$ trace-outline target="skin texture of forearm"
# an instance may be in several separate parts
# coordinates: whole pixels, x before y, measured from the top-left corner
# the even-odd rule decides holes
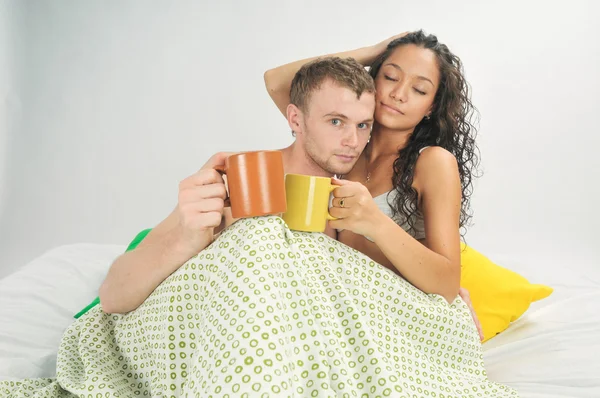
[[[428,294],[438,294],[444,297],[451,304],[458,294],[460,279],[460,267],[451,263],[449,259],[431,250],[414,239],[391,220],[387,218],[382,220],[380,230],[373,238],[384,255],[388,258],[403,277],[416,287]]]
[[[199,251],[191,250],[183,245],[176,229],[172,229],[163,233],[159,230],[150,232],[137,248],[118,257],[113,263],[105,280],[99,290],[100,301],[104,312],[109,313],[127,313],[137,308],[164,280]],[[211,240],[207,235],[201,250],[210,244]]]

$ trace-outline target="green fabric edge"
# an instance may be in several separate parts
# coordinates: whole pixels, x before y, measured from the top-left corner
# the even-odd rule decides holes
[[[136,248],[139,244],[148,234],[152,230],[151,228],[142,231],[136,235],[127,248],[125,252],[131,251]],[[91,309],[100,303],[100,298],[96,297],[92,302],[74,316],[75,320],[79,318],[89,311]]]

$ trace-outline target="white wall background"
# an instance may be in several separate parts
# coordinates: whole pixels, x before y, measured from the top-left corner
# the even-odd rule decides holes
[[[9,149],[11,141],[15,136],[16,129],[20,121],[19,72],[18,64],[20,57],[18,51],[22,40],[19,27],[20,16],[19,12],[20,8],[15,2],[0,1],[0,226],[0,230],[4,230],[4,221],[8,191]],[[0,244],[0,254],[6,250],[4,244]],[[2,265],[0,265],[0,275],[2,275]]]
[[[561,5],[542,1],[504,1],[495,5],[476,1],[298,1],[262,0],[254,2],[226,1],[0,1],[0,189],[0,277],[54,246],[75,242],[126,243],[140,230],[157,224],[175,206],[178,181],[197,170],[215,151],[279,148],[292,142],[286,124],[264,90],[262,75],[266,69],[296,59],[369,45],[402,31],[422,28],[436,35],[462,58],[481,115],[480,144],[485,175],[478,181],[473,202],[475,218],[466,240],[485,253],[499,253],[564,262],[566,270],[571,262],[600,263],[598,243],[600,160],[597,154],[600,132],[595,114],[600,110],[600,28],[596,21],[600,7],[592,1],[575,0]]]
[[[8,110],[4,99],[9,96],[9,86],[12,76],[12,67],[10,64],[14,58],[11,53],[12,49],[11,36],[12,30],[10,16],[10,8],[8,3],[0,3],[0,99],[2,99],[0,109],[0,218],[4,202],[3,202],[6,186],[5,182],[6,170],[8,130]]]

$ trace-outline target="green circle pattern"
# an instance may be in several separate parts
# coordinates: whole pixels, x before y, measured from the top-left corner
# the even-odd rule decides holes
[[[237,221],[206,249],[188,261],[162,283],[138,309],[126,315],[106,315],[97,307],[73,323],[64,334],[58,353],[57,378],[0,382],[0,397],[83,397],[96,398],[150,396],[175,397],[191,396],[206,397],[288,397],[516,397],[518,393],[509,387],[491,382],[486,375],[478,334],[465,303],[459,299],[449,306],[441,296],[425,294],[366,256],[322,234],[290,231],[280,217],[266,216]]]

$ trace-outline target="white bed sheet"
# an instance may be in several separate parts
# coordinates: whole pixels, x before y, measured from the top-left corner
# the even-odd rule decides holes
[[[582,294],[556,302],[527,314],[516,322],[506,331],[497,336],[484,345],[484,356],[489,378],[507,384],[517,389],[523,398],[546,397],[600,397],[600,292]]]
[[[555,291],[551,297],[533,305],[527,313],[504,332],[484,344],[484,354],[489,378],[515,387],[523,398],[554,397],[600,397],[600,268],[592,262],[580,261],[567,267],[563,263],[543,261],[533,255],[529,260],[519,255],[519,262],[508,256],[490,256],[495,262],[521,273],[535,283],[544,283],[554,287]],[[63,331],[73,321],[72,316],[96,296],[97,289],[114,258],[124,251],[123,245],[78,244],[59,247],[36,259],[15,273],[0,280],[0,380],[30,377],[54,377],[56,352]]]
[[[73,316],[94,299],[97,295],[97,291],[111,263],[126,247],[118,245],[74,244],[55,248],[35,259],[15,272],[0,280],[0,380],[17,379],[32,377],[55,377],[56,361],[57,350],[64,330],[74,321]]]
[[[505,331],[484,344],[484,357],[489,377],[495,381],[507,384],[517,389],[523,398],[586,397],[600,398],[600,266],[589,259],[566,260],[558,258],[541,258],[532,254],[528,260],[523,255],[517,260],[508,256],[491,256],[495,261],[528,277],[532,282],[548,284],[556,290],[549,298],[533,304],[525,315],[515,322]]]

